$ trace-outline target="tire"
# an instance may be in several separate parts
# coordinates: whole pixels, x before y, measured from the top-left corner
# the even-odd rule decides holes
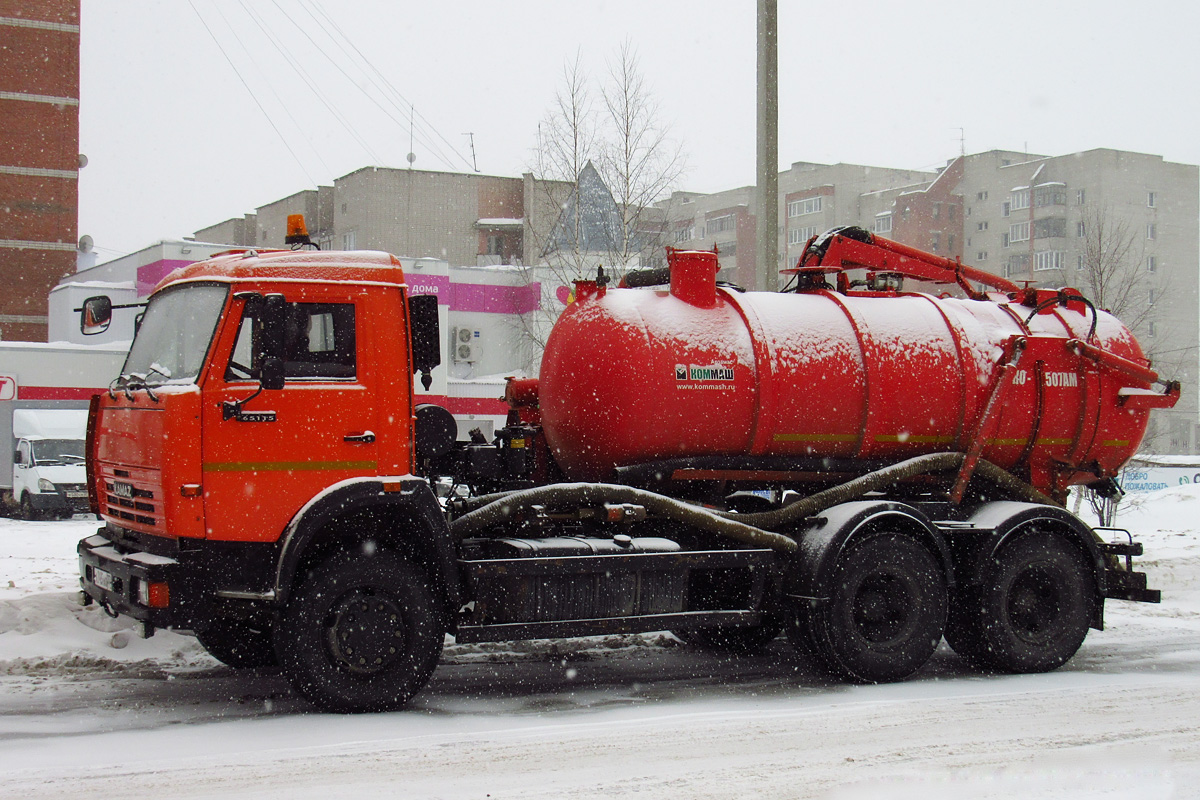
[[[226,665],[236,669],[246,669],[277,666],[278,662],[275,651],[271,629],[265,626],[255,627],[247,623],[231,620],[219,620],[196,634],[198,640],[208,653]]]
[[[412,564],[390,553],[382,552],[373,556],[337,556],[319,566],[296,588],[276,629],[275,646],[285,674],[300,693],[323,709],[344,712],[382,711],[401,707],[426,684],[438,662],[446,629],[427,577]]]
[[[935,556],[915,539],[902,534],[883,532],[849,544],[849,549],[838,556],[828,601],[797,605],[787,633],[794,647],[834,674],[858,682],[879,683],[903,680],[917,671],[929,660],[941,640],[947,612],[947,593],[943,571]]]
[[[1003,672],[1024,673],[1052,671],[1067,662],[1081,646],[1090,626],[1096,591],[1090,569],[1081,552],[1061,536],[1036,530],[1010,542],[983,569],[980,584],[957,597],[946,635],[951,648],[977,667]]]
[[[752,654],[763,649],[779,635],[783,628],[783,620],[773,617],[764,620],[760,625],[749,627],[722,627],[718,626],[688,629],[672,632],[675,636],[688,644],[705,650],[738,654]]]
[[[25,492],[21,497],[20,506],[20,515],[22,519],[29,520],[36,520],[40,518],[40,514],[33,506],[31,497],[29,493]]]

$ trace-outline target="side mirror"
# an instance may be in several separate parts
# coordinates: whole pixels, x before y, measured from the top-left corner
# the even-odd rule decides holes
[[[284,362],[281,358],[274,356],[266,356],[262,362],[260,372],[260,384],[263,390],[280,390],[284,388],[285,378]]]
[[[23,465],[24,461],[22,452],[19,449],[14,452],[13,462],[17,465]]]
[[[109,328],[112,318],[113,305],[111,299],[107,296],[102,295],[91,297],[85,300],[81,309],[80,330],[83,335],[96,335],[104,332]]]
[[[413,363],[413,371],[422,373],[422,384],[428,389],[432,380],[429,373],[441,363],[437,295],[417,295],[409,297],[409,312],[411,343]]]
[[[285,355],[285,334],[288,305],[282,294],[274,293],[265,296],[260,316],[260,320],[262,327],[262,335],[260,351],[264,359],[263,365],[265,369],[266,359],[273,357],[282,362]]]

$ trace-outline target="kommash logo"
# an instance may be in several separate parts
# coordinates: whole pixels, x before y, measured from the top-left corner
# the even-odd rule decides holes
[[[704,366],[696,365],[676,364],[675,369],[675,376],[680,388],[692,389],[696,388],[707,389],[733,389],[734,372],[732,368],[721,364],[716,364]]]

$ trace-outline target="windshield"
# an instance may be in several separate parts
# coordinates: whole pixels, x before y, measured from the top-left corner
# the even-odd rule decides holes
[[[77,439],[45,439],[31,441],[34,459],[37,464],[45,466],[79,463],[85,460],[84,452],[85,441]]]
[[[166,290],[152,297],[123,369],[122,378],[135,378],[146,384],[153,385],[169,382],[194,382],[202,366],[228,291],[228,286],[200,284]]]

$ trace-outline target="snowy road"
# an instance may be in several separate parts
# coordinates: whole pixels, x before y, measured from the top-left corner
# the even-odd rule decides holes
[[[1055,674],[987,677],[969,670],[944,646],[914,681],[886,686],[848,686],[829,682],[792,654],[782,638],[760,657],[729,659],[704,654],[659,636],[448,648],[434,679],[405,712],[345,717],[313,713],[275,673],[235,673],[211,661],[189,638],[165,634],[144,642],[66,603],[74,569],[73,542],[91,523],[0,523],[0,796],[28,798],[143,796],[181,797],[656,798],[1200,797],[1200,545],[1193,542],[1200,492],[1180,490],[1124,519],[1146,542],[1151,583],[1165,591],[1161,607],[1110,602],[1107,631],[1091,633],[1077,657]]]

